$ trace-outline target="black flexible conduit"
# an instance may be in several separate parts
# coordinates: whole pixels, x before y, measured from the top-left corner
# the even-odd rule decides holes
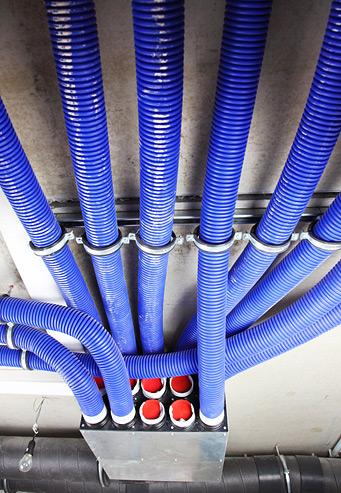
[[[0,437],[0,487],[7,493],[15,493],[21,491],[39,493],[95,493],[100,492],[119,493],[231,493],[341,493],[341,460],[337,458],[321,458],[314,456],[284,456],[270,455],[226,458],[222,481],[218,483],[132,482],[110,481],[104,477],[105,487],[100,484],[96,459],[83,439],[63,438],[38,438],[34,458],[34,465],[31,471],[25,474],[19,472],[18,463],[27,445],[28,437]],[[289,474],[285,474],[284,460]]]

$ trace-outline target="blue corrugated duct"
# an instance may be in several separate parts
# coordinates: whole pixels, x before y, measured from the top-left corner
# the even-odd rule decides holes
[[[302,330],[300,326],[295,325],[295,332],[289,338],[284,338],[280,344],[276,344],[260,352],[256,351],[247,354],[234,355],[228,346],[225,347],[225,380],[239,373],[271,359],[310,341],[341,324],[341,304],[339,304],[313,324]],[[171,353],[154,354],[139,356],[127,355],[124,359],[131,378],[166,378],[181,375],[194,374],[198,372],[197,349],[189,349],[182,351]],[[21,368],[20,351],[0,346],[0,366]],[[52,367],[33,353],[27,353],[27,366],[34,370],[53,371]],[[90,354],[78,354],[77,357],[93,376],[102,376],[97,366]]]
[[[265,243],[277,245],[283,243],[289,238],[309,201],[327,164],[340,132],[341,126],[341,12],[341,0],[333,0],[325,34],[309,96],[293,145],[277,186],[267,209],[256,231],[258,238]],[[227,314],[231,311],[252,287],[274,261],[277,255],[259,251],[250,243],[245,249],[230,271],[227,294]],[[189,347],[196,343],[196,322],[192,320],[180,339],[177,348]]]
[[[323,42],[309,95],[294,142],[280,178],[267,209],[256,230],[257,237],[263,242],[276,245],[284,242],[289,238],[307,205],[328,162],[341,130],[341,0],[334,0],[331,5],[330,13]],[[232,309],[243,297],[273,262],[276,256],[262,253],[249,244],[230,272],[228,290],[228,312]]]
[[[49,27],[63,107],[67,132],[82,214],[84,221],[87,241],[92,246],[99,249],[114,244],[118,238],[118,232],[111,167],[108,134],[103,87],[100,55],[94,4],[92,0],[46,0]],[[137,353],[136,342],[127,289],[124,277],[121,255],[118,251],[104,256],[92,254],[92,261],[111,331],[116,342],[123,353]]]
[[[66,307],[30,300],[24,300],[7,297],[0,297],[0,320],[47,330],[58,331],[76,338],[87,348],[97,364],[103,377],[110,404],[112,417],[115,422],[123,424],[131,421],[135,415],[135,411],[130,386],[127,370],[122,356],[113,339],[100,323],[85,313]]]
[[[50,246],[59,240],[62,234],[62,230],[51,210],[12,125],[2,100],[0,98],[0,184],[3,191],[24,227],[35,247],[41,248]],[[90,314],[95,318],[99,319],[98,313],[84,280],[69,248],[66,244],[62,249],[50,255],[43,257],[45,263],[58,286],[67,304]]]
[[[47,334],[41,331],[20,325],[16,325],[12,330],[12,341],[14,346],[32,352],[46,364],[51,367],[62,376],[72,391],[79,404],[85,419],[90,424],[96,424],[101,422],[107,417],[107,411],[98,388],[90,374],[85,368],[77,357],[57,341]],[[7,329],[5,325],[0,325],[0,343],[6,344],[6,335]]]
[[[166,245],[171,240],[176,193],[176,187],[180,146],[183,82],[184,24],[184,0],[172,0],[157,2],[153,0],[132,0],[135,48],[140,147],[140,236],[143,242],[149,245],[158,247]],[[142,347],[145,353],[162,352],[164,348],[163,325],[163,302],[168,260],[168,254],[157,255],[140,251],[138,273],[138,307],[139,323]]]
[[[307,240],[302,240],[270,273],[264,276],[227,317],[226,322],[226,331],[228,336],[247,328],[260,318],[264,313],[289,292],[300,282],[318,267],[331,255],[332,251],[324,250],[315,246]],[[326,242],[341,242],[341,194],[339,194],[332,204],[318,222],[313,226],[312,230],[315,237]]]
[[[308,341],[341,323],[341,260],[323,279],[299,299],[269,319],[252,328],[230,337],[226,340],[225,353],[225,374],[226,378],[238,372],[254,366]],[[140,377],[152,377],[169,376],[194,372],[196,367],[196,351],[193,349],[165,355],[130,356],[125,359],[130,376],[135,378]]]
[[[200,239],[206,243],[215,244],[227,242],[232,234],[233,218],[239,183],[255,101],[262,62],[271,8],[271,1],[255,1],[235,0],[226,4],[225,18],[215,104],[204,187],[200,223]],[[227,279],[229,251],[214,254],[199,250],[198,277],[197,319],[198,325],[198,355],[200,390],[200,406],[201,418],[208,424],[215,424],[222,420],[224,411],[224,353]]]

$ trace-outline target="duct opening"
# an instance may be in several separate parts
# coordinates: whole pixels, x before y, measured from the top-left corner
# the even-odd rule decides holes
[[[176,376],[178,377],[174,377],[170,378],[170,387],[172,394],[178,397],[182,398],[187,397],[192,393],[194,385],[193,380],[191,376]]]
[[[158,399],[162,397],[166,390],[166,379],[162,378],[152,378],[150,379],[143,379],[141,383],[142,391],[145,397],[152,399]]]
[[[169,408],[169,412],[170,418],[173,424],[178,427],[183,428],[187,428],[193,424],[195,420],[195,413],[193,405],[187,400],[183,399],[178,399],[171,404]]]
[[[165,417],[165,412],[164,405],[159,401],[155,399],[147,399],[141,406],[139,412],[142,421],[145,425],[150,426],[160,425]]]

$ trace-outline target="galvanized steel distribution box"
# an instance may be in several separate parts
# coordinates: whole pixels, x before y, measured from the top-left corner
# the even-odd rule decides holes
[[[166,408],[166,417],[161,427],[157,429],[146,427],[138,417],[129,429],[118,429],[113,423],[108,422],[101,428],[97,429],[89,426],[82,420],[80,430],[84,438],[110,479],[141,481],[221,481],[227,442],[227,425],[226,412],[224,422],[216,429],[209,429],[202,424],[198,418],[188,430],[175,427],[168,416],[168,407],[175,398],[169,392],[161,400]],[[196,391],[189,399],[192,403],[198,416],[198,395]],[[135,399],[137,414],[139,407],[143,402],[144,398],[140,393]]]

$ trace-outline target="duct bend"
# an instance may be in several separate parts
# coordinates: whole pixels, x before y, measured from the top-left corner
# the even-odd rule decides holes
[[[312,227],[313,238],[323,241],[316,243],[308,239],[302,240],[270,273],[266,274],[244,298],[228,315],[226,321],[226,328],[227,336],[241,331],[250,326],[299,283],[323,263],[333,252],[335,248],[341,248],[341,195],[340,193],[324,214]]]
[[[52,368],[62,376],[72,391],[78,402],[85,419],[88,424],[97,424],[102,422],[107,417],[107,411],[96,383],[77,357],[61,344],[57,341],[47,334],[41,331],[20,325],[15,325],[11,330],[10,343],[14,346],[32,352],[46,364]],[[7,344],[7,326],[0,325],[0,343]]]
[[[312,325],[297,332],[279,344],[272,346],[259,353],[255,352],[235,356],[225,346],[225,380],[239,373],[271,359],[314,339],[341,324],[341,304],[338,305]],[[142,356],[128,355],[124,357],[130,378],[167,378],[184,375],[194,374],[198,372],[197,349],[188,349],[178,352],[146,355]],[[10,349],[5,346],[0,346],[0,366],[18,368],[22,367],[21,351]],[[27,352],[25,363],[30,370],[54,371],[53,367],[31,352]],[[76,355],[92,376],[100,377],[101,373],[97,365],[89,354],[80,353]]]
[[[184,28],[184,0],[170,0],[166,2],[155,2],[148,0],[132,0],[135,48],[138,108],[140,147],[140,239],[148,248],[139,251],[138,278],[138,315],[142,348],[145,353],[162,352],[164,348],[163,325],[163,302],[168,260],[168,254],[158,254],[157,247],[163,247],[171,242],[180,146],[183,84]]]
[[[59,86],[63,107],[67,133],[73,166],[86,233],[85,242],[88,246],[105,309],[112,334],[121,351],[125,353],[137,353],[134,329],[120,251],[108,252],[108,248],[116,245],[119,240],[111,168],[108,134],[95,10],[93,0],[45,0],[49,27]]]
[[[341,26],[341,7],[340,0],[333,0],[323,42],[311,88],[296,136],[286,163],[274,193],[265,213],[256,230],[257,237],[264,243],[278,245],[287,241],[305,209],[327,164],[340,132],[341,126]],[[230,271],[227,294],[227,314],[231,311],[266,271],[278,254],[259,251],[250,243],[245,249]],[[176,346],[181,349],[195,345],[197,337],[196,320],[192,319]]]
[[[340,324],[341,320],[341,260],[335,266],[322,280],[296,301],[272,317],[256,326],[228,338],[225,347],[225,376],[229,377],[237,373],[285,352]],[[63,332],[72,335],[76,334],[81,342],[85,341],[86,337],[78,337],[80,332],[88,317],[69,308],[37,302],[4,297],[0,299],[0,318],[17,323],[24,323],[52,330],[59,326]],[[160,378],[195,373],[197,366],[196,352],[195,349],[174,353],[124,357],[131,378]],[[116,365],[108,369],[108,351],[91,350],[91,353],[99,367],[99,371],[87,355],[80,355],[81,360],[93,374],[101,373],[105,379],[110,369],[115,368],[119,377]],[[88,327],[89,333],[98,331],[97,338],[101,326],[93,320],[92,326]],[[18,358],[14,353],[12,358],[6,350],[1,356],[10,363]],[[112,388],[108,384],[107,389],[109,397],[112,397]],[[98,357],[102,353],[103,359]],[[131,398],[130,387],[128,392]]]
[[[280,312],[258,325],[226,339],[225,352],[225,379],[296,347],[341,324],[341,260],[336,265],[323,279],[300,298]],[[128,356],[125,360],[131,378],[159,378],[177,375],[195,373],[197,362],[195,349],[162,355]]]
[[[247,328],[255,322],[269,309],[314,270],[340,246],[341,238],[341,231],[339,226],[341,222],[341,195],[340,193],[327,210],[311,228],[313,237],[321,241],[319,246],[313,241],[307,239],[303,240],[267,274],[259,282],[228,315],[226,319],[226,335],[230,336]],[[177,344],[178,349],[196,347],[196,329],[195,324],[191,324],[183,333]]]
[[[33,171],[12,125],[3,102],[0,97],[0,185],[6,196],[36,248],[46,248],[56,243],[62,237],[62,230],[53,214]],[[68,305],[88,313],[99,321],[99,315],[80,271],[67,244],[58,251],[43,257],[44,261],[60,290],[63,297]]]
[[[287,241],[294,229],[308,203],[325,168],[338,138],[341,128],[341,1],[334,0],[331,5],[330,13],[316,69],[308,98],[297,133],[281,176],[266,211],[257,228],[256,233],[259,239],[263,242],[277,245]],[[276,258],[275,254],[266,254],[257,250],[250,243],[231,270],[229,278],[228,293],[228,312],[235,306],[263,274]]]
[[[103,377],[110,404],[112,419],[119,424],[127,424],[135,417],[135,412],[127,370],[122,356],[113,339],[101,324],[88,315],[71,308],[30,300],[24,300],[7,297],[0,297],[0,320],[17,324],[21,324],[46,330],[59,331],[72,336],[79,340],[89,351],[97,364]]]

